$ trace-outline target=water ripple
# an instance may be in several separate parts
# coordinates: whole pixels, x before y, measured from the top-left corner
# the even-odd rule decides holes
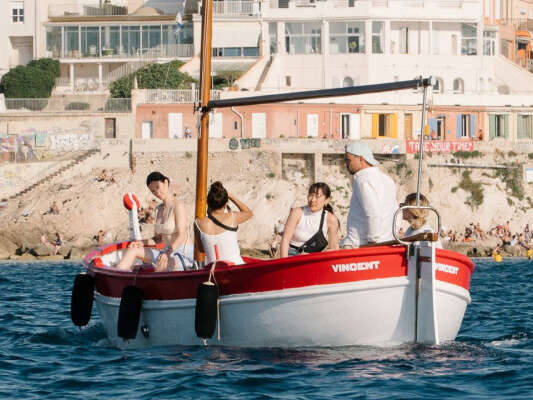
[[[3,296],[0,311],[0,399],[85,399],[89,398],[138,399],[321,399],[325,398],[338,399],[518,399],[533,398],[533,317],[532,313],[533,263],[523,260],[512,260],[497,264],[487,260],[476,261],[476,271],[472,278],[471,293],[473,301],[468,309],[457,340],[440,346],[408,345],[386,348],[359,346],[336,348],[270,349],[250,349],[192,346],[185,346],[123,351],[111,347],[98,316],[94,315],[89,327],[79,330],[69,321],[70,294],[74,277],[82,268],[79,263],[23,263],[1,262],[0,292]]]

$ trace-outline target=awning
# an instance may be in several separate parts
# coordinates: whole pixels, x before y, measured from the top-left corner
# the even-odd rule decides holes
[[[253,24],[257,26],[248,26],[240,29],[236,28],[218,27],[217,26],[213,27],[212,38],[212,47],[258,47],[260,31],[259,24]]]

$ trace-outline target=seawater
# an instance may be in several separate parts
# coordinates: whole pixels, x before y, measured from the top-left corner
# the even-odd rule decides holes
[[[479,259],[471,283],[472,299],[456,341],[439,346],[407,345],[391,348],[360,347],[288,349],[249,349],[193,346],[157,348],[131,351],[118,350],[109,345],[95,308],[89,326],[79,331],[70,321],[70,298],[73,279],[83,269],[80,263],[18,263],[0,262],[0,399],[198,399],[202,398],[231,399],[321,399],[328,398],[351,399],[533,399],[533,260],[505,260],[501,264]]]

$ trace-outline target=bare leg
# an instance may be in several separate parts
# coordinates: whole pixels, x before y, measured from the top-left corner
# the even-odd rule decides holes
[[[122,258],[115,268],[125,270],[131,270],[134,262],[137,259],[139,259],[146,263],[152,262],[152,258],[151,253],[149,250],[142,247],[129,247],[126,251]]]

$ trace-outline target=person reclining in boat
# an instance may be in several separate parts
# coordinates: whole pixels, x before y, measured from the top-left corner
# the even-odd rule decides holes
[[[212,183],[207,196],[207,203],[208,209],[206,217],[196,220],[194,226],[199,248],[206,254],[205,265],[209,264],[217,260],[217,256],[215,250],[216,245],[218,249],[218,259],[237,264],[245,263],[241,257],[237,237],[237,232],[238,226],[250,219],[253,215],[253,211],[243,203],[227,192],[220,181]],[[231,201],[240,210],[237,212],[231,211],[228,206],[228,201]]]
[[[392,230],[394,213],[398,209],[396,197],[396,185],[391,178],[376,167],[379,163],[374,157],[372,152],[366,143],[359,141],[353,141],[345,148],[345,161],[348,172],[354,175],[353,189],[347,221],[347,234],[341,243],[341,248],[353,248],[368,244],[372,244],[393,239]]]
[[[283,232],[281,244],[280,256],[284,257],[306,253],[322,252],[329,245],[329,249],[339,249],[338,241],[339,221],[333,213],[333,209],[329,203],[331,192],[329,187],[326,183],[318,182],[311,185],[308,192],[308,205],[303,207],[296,207],[291,210],[285,224],[285,228]]]
[[[407,221],[410,226],[406,231],[404,237],[412,236],[420,233],[433,232],[431,226],[427,223],[427,219],[429,211],[428,209],[403,209],[402,214],[403,220]],[[403,203],[400,204],[400,207],[405,206],[415,206],[417,193],[409,193],[406,197]],[[429,202],[423,194],[420,194],[419,206],[429,206]],[[436,243],[436,248],[443,248],[440,238]]]
[[[154,237],[146,240],[132,242],[119,263],[117,264],[117,268],[125,270],[131,270],[136,260],[142,260],[145,264],[154,264],[156,272],[182,270],[193,263],[192,246],[187,244],[188,239],[187,230],[187,219],[184,204],[173,196],[169,190],[170,180],[158,171],[149,174],[146,181],[147,186],[154,196],[164,202],[155,208],[154,229]],[[162,243],[166,246],[163,251],[144,246]]]

